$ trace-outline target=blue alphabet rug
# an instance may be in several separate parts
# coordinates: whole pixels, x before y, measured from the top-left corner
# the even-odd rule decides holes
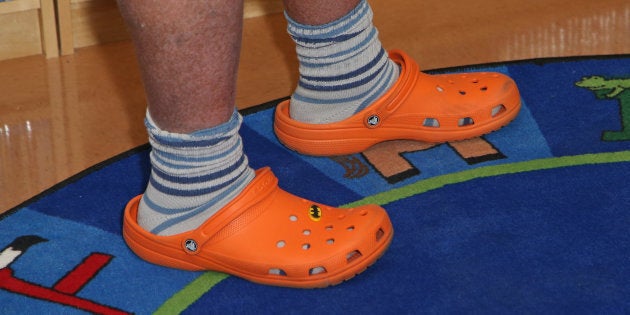
[[[374,265],[350,281],[327,289],[303,290],[264,286],[216,272],[191,272],[169,269],[147,263],[135,256],[126,246],[121,236],[122,212],[127,200],[143,192],[149,174],[147,144],[97,165],[65,181],[0,217],[0,314],[163,313],[209,314],[358,313],[381,314],[431,313],[630,313],[630,56],[536,60],[435,71],[498,71],[512,76],[521,89],[523,109],[512,124],[487,136],[456,143],[433,144],[405,141],[394,141],[378,145],[361,154],[328,158],[302,156],[283,147],[273,134],[272,123],[275,101],[245,110],[242,130],[246,151],[253,167],[271,166],[284,189],[310,199],[341,207],[374,202],[383,206],[389,213],[396,231],[390,250]]]

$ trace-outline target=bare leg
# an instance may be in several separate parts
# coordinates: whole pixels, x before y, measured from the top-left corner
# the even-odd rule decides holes
[[[253,178],[254,174],[243,151],[239,130],[242,117],[235,111],[235,89],[241,41],[243,2],[234,0],[196,1],[162,0],[121,1],[119,6],[131,32],[137,55],[148,100],[148,111],[146,123],[152,148],[151,157],[151,177],[139,206],[137,222],[146,230],[161,235],[178,233],[196,228],[240,193]]]
[[[234,0],[214,1],[142,0],[144,1],[118,1],[119,7],[129,27],[136,50],[147,96],[149,111],[156,124],[161,128],[173,132],[186,133],[214,126],[227,121],[234,111],[236,77],[241,43],[243,2]]]
[[[342,17],[356,7],[361,0],[310,0],[306,1],[302,0],[284,0],[284,4],[287,14],[294,20],[299,23],[310,25],[320,25],[328,23],[338,19]]]

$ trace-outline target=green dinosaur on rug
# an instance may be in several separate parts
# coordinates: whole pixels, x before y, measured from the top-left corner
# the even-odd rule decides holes
[[[604,131],[602,138],[605,141],[625,141],[630,140],[630,79],[609,79],[599,76],[592,76],[590,77],[586,77],[574,84],[579,87],[585,88],[593,91],[598,99],[617,99],[619,103],[622,127],[622,131]]]

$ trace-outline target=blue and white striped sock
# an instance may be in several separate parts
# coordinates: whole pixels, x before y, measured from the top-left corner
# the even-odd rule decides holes
[[[254,171],[249,167],[247,158],[244,153],[239,131],[242,118],[236,110],[229,121],[215,127],[187,134],[172,133],[158,129],[147,110],[146,124],[152,149],[150,156],[152,170],[147,188],[139,206],[138,223],[145,229],[157,235],[171,235],[195,229],[239,194],[254,177]]]
[[[290,113],[292,118],[303,122],[320,124],[339,121],[351,116],[371,104],[386,92],[397,80],[400,68],[389,58],[378,37],[378,32],[372,23],[373,13],[367,1],[363,0],[360,4],[345,16],[328,24],[313,26],[300,24],[294,21],[285,13],[288,23],[288,31],[295,42],[299,63],[300,76],[297,88],[291,98]]]

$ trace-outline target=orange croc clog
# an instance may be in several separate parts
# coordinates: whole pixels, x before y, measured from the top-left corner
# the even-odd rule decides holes
[[[281,142],[289,148],[304,154],[320,156],[342,155],[362,152],[374,144],[385,141],[403,139],[430,142],[442,142],[462,140],[477,137],[501,128],[507,124],[517,116],[521,105],[519,92],[513,80],[503,74],[482,72],[472,73],[429,75],[421,72],[417,64],[403,52],[394,50],[390,52],[390,58],[398,64],[401,70],[399,78],[392,88],[374,103],[356,114],[342,121],[325,124],[310,124],[297,121],[290,117],[289,109],[290,101],[284,101],[276,107],[274,122],[274,131]]]
[[[195,230],[171,236],[159,236],[149,233],[137,224],[137,211],[141,196],[137,196],[128,203],[124,213],[123,236],[129,247],[140,257],[155,264],[186,270],[211,270],[229,274],[262,284],[302,288],[324,287],[340,283],[363,271],[380,257],[388,247],[393,237],[393,229],[386,212],[379,206],[371,205],[350,209],[339,209],[312,202],[290,194],[278,187],[278,181],[269,168],[264,168],[257,171],[254,179],[240,195]]]

